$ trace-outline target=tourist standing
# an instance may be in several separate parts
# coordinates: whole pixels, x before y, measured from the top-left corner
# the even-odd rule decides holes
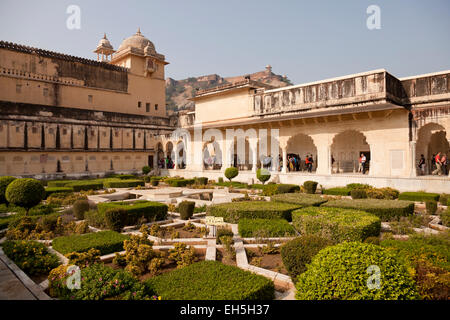
[[[448,160],[446,156],[446,154],[443,154],[441,158],[441,164],[442,168],[441,166],[442,172],[445,176],[446,175],[448,174],[447,170],[447,166]]]
[[[425,165],[426,161],[423,154],[421,154],[421,157],[419,161],[418,166],[420,170],[420,174],[423,175],[425,175]]]
[[[311,153],[308,159],[308,163],[309,161],[308,166],[308,172],[312,173],[310,172],[312,172],[312,168],[314,160],[313,159],[312,155]]]
[[[361,156],[359,158],[359,163],[358,172],[362,172],[363,170],[362,165],[362,161],[361,163],[363,154],[361,154]]]
[[[365,174],[366,170],[366,165],[365,167],[366,161],[366,156],[363,154],[361,154],[361,160],[362,174]]]
[[[442,170],[441,155],[440,157],[441,153],[439,151],[434,158],[434,163],[435,161],[436,168],[432,173],[433,175],[438,174],[438,175],[442,175]]]

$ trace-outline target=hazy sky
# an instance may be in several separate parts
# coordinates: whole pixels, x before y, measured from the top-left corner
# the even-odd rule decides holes
[[[73,55],[95,59],[96,55],[92,52],[105,31],[116,50],[123,39],[135,33],[138,27],[155,44],[157,51],[165,55],[170,64],[166,68],[166,76],[178,79],[215,73],[225,76],[241,75],[262,70],[267,64],[271,64],[275,73],[285,74],[296,84],[376,69],[384,68],[397,77],[401,77],[450,69],[450,0],[413,1],[409,0],[359,0],[305,1],[229,0],[225,1],[207,0],[100,1],[54,0],[25,1],[21,0],[0,0],[0,39]],[[66,27],[67,7],[72,4],[81,7],[81,30],[70,30]],[[381,30],[369,30],[366,25],[368,5],[379,5],[381,12]]]

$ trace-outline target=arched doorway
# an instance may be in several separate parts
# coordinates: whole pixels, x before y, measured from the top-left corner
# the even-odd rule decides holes
[[[166,145],[166,157],[165,161],[166,163],[167,169],[173,169],[175,164],[174,162],[175,154],[173,146],[173,143],[169,141]]]
[[[177,151],[177,157],[175,157],[177,163],[176,164],[178,169],[185,169],[186,165],[186,157],[185,146],[183,141],[179,141],[177,144],[176,153]]]
[[[450,147],[448,139],[445,128],[439,124],[433,123],[429,123],[419,129],[418,134],[418,139],[416,145],[416,169],[422,154],[424,155],[426,165],[423,173],[419,170],[418,174],[430,174],[437,168],[433,160],[435,155],[439,152],[443,155],[450,156]],[[448,172],[443,172],[444,174],[448,174]]]
[[[156,148],[157,166],[159,169],[164,168],[164,154],[163,147],[162,143],[158,143]]]
[[[252,170],[253,166],[257,166],[257,163],[253,163],[254,159],[252,154],[257,151],[252,149],[255,149],[250,147],[249,138],[241,138],[235,137],[234,142],[231,148],[230,152],[233,156],[231,164],[235,167],[242,171],[248,170]]]
[[[312,172],[316,170],[317,166],[317,149],[311,137],[305,134],[297,134],[289,139],[287,146],[287,167],[288,171],[308,171]],[[311,164],[308,166],[309,162]]]
[[[220,170],[222,167],[222,152],[219,144],[213,136],[212,139],[204,144],[203,147],[203,163],[204,169],[209,170]]]
[[[332,167],[332,173],[342,173],[353,172],[368,173],[370,166],[370,145],[367,143],[366,138],[363,133],[355,130],[347,130],[338,134],[334,137],[332,147],[331,145]],[[364,167],[359,167],[359,159],[362,153],[365,156],[366,160]]]

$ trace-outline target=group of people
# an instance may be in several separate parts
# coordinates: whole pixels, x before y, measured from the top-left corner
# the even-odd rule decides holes
[[[305,156],[305,160],[303,162],[299,155],[295,154],[289,154],[287,157],[287,168],[290,172],[297,171],[301,171],[306,170],[311,173],[313,168],[314,160],[312,154],[308,154]],[[283,162],[281,155],[279,155],[279,171],[281,171]]]
[[[432,156],[431,163],[431,170],[430,170],[432,175],[448,175],[448,171],[449,161],[445,153],[438,152],[437,154],[433,154]],[[419,160],[418,166],[421,175],[425,175],[426,167],[426,160],[423,154],[421,154],[421,158]]]
[[[167,158],[160,158],[158,161],[158,167],[162,169],[162,168],[173,169],[175,165],[170,156],[165,157]]]

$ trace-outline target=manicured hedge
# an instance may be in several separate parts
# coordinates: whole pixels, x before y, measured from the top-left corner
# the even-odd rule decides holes
[[[328,201],[319,195],[308,194],[302,193],[287,193],[285,194],[280,194],[272,196],[271,199],[273,201],[288,203],[299,205],[302,207],[313,206],[319,206],[324,203]]]
[[[164,300],[270,300],[274,298],[274,285],[272,281],[262,276],[251,273],[252,272],[242,270],[237,267],[225,265],[216,261],[202,261],[147,280],[146,284],[150,291],[153,291]]]
[[[398,200],[405,200],[421,202],[426,202],[424,201],[430,200],[439,201],[440,194],[435,193],[417,192],[401,192],[399,196]]]
[[[68,193],[73,192],[73,189],[69,187],[49,187],[45,188],[45,198],[49,197],[51,194],[56,193]]]
[[[406,266],[399,261],[396,256],[379,246],[371,244],[356,242],[348,242],[322,249],[312,260],[306,271],[298,277],[296,298],[300,300],[407,300],[419,298],[414,281],[408,272]],[[380,272],[379,290],[376,286],[376,267]],[[376,266],[371,271],[370,266]],[[375,286],[370,288],[369,284]]]
[[[336,188],[331,188],[323,190],[323,194],[328,195],[347,196],[349,196],[352,189],[345,187],[334,187]]]
[[[224,203],[222,204],[212,205],[207,208],[207,215],[212,216],[223,217],[225,222],[236,223],[242,218],[247,218],[252,219],[256,218],[269,219],[285,219],[291,222],[291,212],[294,210],[299,208],[301,206],[292,204],[276,202],[256,201],[244,201],[240,202]]]
[[[302,208],[304,209],[295,210],[292,214],[293,226],[303,235],[317,234],[330,239],[336,242],[349,241],[362,241],[371,236],[379,236],[381,228],[381,220],[376,216],[366,212],[348,209],[336,208],[314,207]]]
[[[48,181],[47,183],[47,187],[64,187],[68,184],[75,181],[67,180],[55,180],[51,181]]]
[[[293,227],[284,219],[240,219],[238,223],[238,227],[239,233],[242,237],[257,237],[261,236],[268,237],[286,237],[295,235],[295,231]]]
[[[148,201],[142,200],[144,201],[126,202],[119,202],[99,203],[97,206],[98,212],[100,216],[104,216],[105,212],[109,209],[117,208],[122,209],[127,212],[127,216],[124,220],[125,225],[132,225],[136,224],[140,217],[145,217],[149,221],[157,221],[166,219],[168,210],[168,206],[164,204],[157,202]]]
[[[340,199],[338,200],[331,200],[321,205],[325,207],[344,208],[351,209],[360,210],[372,213],[380,217],[382,221],[395,220],[402,216],[406,216],[414,214],[414,203],[409,201],[392,200],[372,199],[358,199],[354,200],[346,199]]]
[[[123,241],[129,239],[129,236],[112,231],[103,231],[99,232],[79,235],[72,235],[55,238],[52,242],[52,247],[59,252],[63,254],[74,252],[85,252],[92,248],[100,250],[102,256],[103,255],[123,251]]]
[[[102,181],[88,180],[84,181],[82,180],[80,181],[73,181],[66,184],[63,186],[72,188],[74,192],[93,190],[98,190],[103,188],[103,183]]]
[[[1,177],[0,178],[0,203],[6,203],[6,200],[5,195],[6,189],[9,184],[17,178],[10,176],[3,176]]]
[[[268,184],[263,186],[263,195],[267,196],[271,196],[277,194],[292,193],[300,191],[300,186],[293,184],[272,184]]]
[[[206,177],[195,177],[195,184],[202,185],[207,185],[208,183],[208,178]]]
[[[103,187],[106,188],[126,188],[140,186],[145,186],[145,182],[143,180],[133,179],[120,179],[114,178],[116,179],[105,179],[103,182]]]
[[[173,178],[170,178],[163,180],[172,187],[184,187],[195,183],[195,180],[193,179],[174,178]]]

